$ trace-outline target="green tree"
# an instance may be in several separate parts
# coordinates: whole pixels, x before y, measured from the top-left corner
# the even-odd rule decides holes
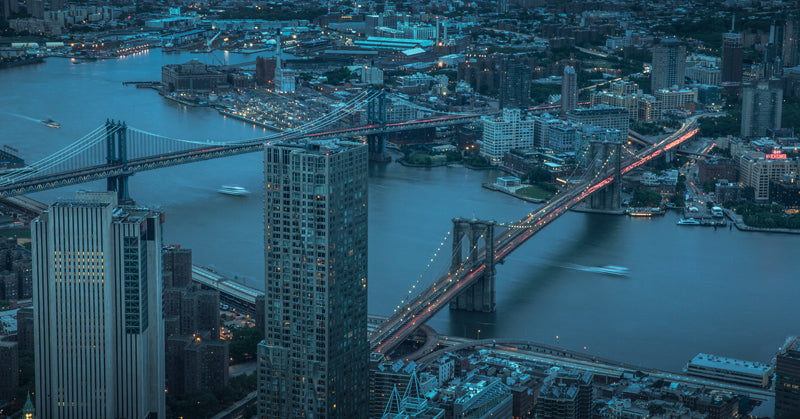
[[[550,182],[551,176],[550,172],[545,169],[541,167],[535,167],[523,175],[521,181],[528,183]]]
[[[262,329],[253,327],[232,328],[232,338],[229,344],[229,354],[232,359],[231,363],[234,364],[250,360],[255,359],[257,351],[257,345],[264,338]]]
[[[641,189],[634,192],[633,197],[631,201],[631,206],[638,207],[652,207],[659,206],[661,202],[662,198],[659,192],[647,189]]]

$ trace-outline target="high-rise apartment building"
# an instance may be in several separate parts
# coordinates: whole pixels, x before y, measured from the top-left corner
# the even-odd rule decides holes
[[[532,119],[522,118],[521,113],[519,109],[503,109],[503,116],[482,121],[484,125],[480,153],[488,159],[493,164],[500,164],[504,154],[512,149],[528,149],[534,147],[534,122]]]
[[[578,99],[577,76],[575,70],[572,66],[565,66],[562,77],[561,90],[561,116],[565,116],[567,112],[577,108]]]
[[[742,83],[743,73],[743,51],[742,38],[741,34],[730,32],[723,34],[721,69],[720,79],[723,86],[737,86]]]
[[[685,72],[686,50],[684,46],[675,38],[666,38],[653,47],[652,59],[651,86],[652,91],[671,88],[675,86],[679,89],[683,88],[685,84]]]
[[[800,339],[793,337],[788,339],[786,343],[778,352],[776,358],[775,381],[775,419],[787,419],[800,417]]]
[[[81,192],[73,199],[57,201],[32,222],[32,244],[34,291],[34,335],[36,402],[37,416],[51,418],[165,418],[164,367],[164,340],[161,297],[161,214],[147,209],[117,205],[116,193]]]
[[[586,108],[576,109],[568,113],[568,120],[576,123],[592,125],[612,130],[616,130],[618,136],[617,140],[622,141],[627,138],[629,123],[629,115],[627,109],[620,107],[614,107],[602,104]]]
[[[768,129],[780,128],[781,124],[783,93],[782,87],[778,81],[758,81],[743,87],[743,94],[741,123],[741,137],[752,137],[765,136]]]
[[[367,148],[365,144],[331,140],[265,146],[264,176],[265,190],[265,339],[259,346],[259,418],[327,417],[367,418],[369,348],[367,335]]]
[[[500,65],[501,70],[499,74],[500,93],[499,104],[500,107],[528,106],[530,102],[531,76],[531,70],[529,66],[513,57],[503,58]]]

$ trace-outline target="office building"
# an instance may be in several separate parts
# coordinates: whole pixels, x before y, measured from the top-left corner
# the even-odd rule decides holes
[[[329,417],[363,418],[367,416],[369,350],[367,330],[367,148],[365,144],[334,140],[285,143],[265,146],[265,301],[265,339],[258,347],[259,371],[258,410],[260,418]]]
[[[652,59],[651,90],[654,91],[676,87],[680,89],[684,88],[685,80],[685,71],[686,51],[685,46],[681,45],[677,39],[673,38],[665,38],[653,48]]]
[[[711,379],[711,380],[728,382],[741,385],[765,388],[769,386],[771,377],[773,372],[773,367],[769,365],[756,362],[746,361],[718,356],[709,354],[700,353],[693,358],[684,368],[684,372],[688,375]]]
[[[775,419],[787,419],[800,417],[800,339],[797,337],[791,337],[778,352],[776,358],[775,381]]]
[[[572,122],[591,125],[617,131],[618,135],[617,140],[622,141],[627,138],[629,123],[629,115],[627,109],[620,107],[614,107],[601,104],[587,108],[582,108],[573,110],[567,114],[567,119]]]
[[[170,395],[179,398],[205,390],[215,390],[228,384],[229,350],[228,342],[220,339],[220,291],[192,282],[192,274],[193,270],[191,249],[186,249],[176,245],[172,245],[163,249],[164,283],[165,348],[166,368],[165,374],[166,386]]]
[[[513,57],[511,58],[503,58],[501,62],[500,81],[500,93],[499,104],[500,108],[530,105],[531,73],[531,67]]]
[[[33,351],[34,347],[33,313],[33,307],[22,307],[17,310],[17,343],[18,341],[20,351]]]
[[[783,52],[783,57],[782,61],[784,67],[792,67],[800,65],[800,16],[796,13],[793,17],[786,20],[783,33],[783,42],[782,46]]]
[[[589,372],[582,372],[578,370],[554,369],[545,380],[538,397],[537,416],[553,419],[587,419],[591,418],[593,374]]]
[[[74,199],[59,200],[32,222],[32,243],[34,291],[34,336],[36,404],[38,416],[48,418],[152,418],[165,416],[164,369],[164,338],[161,296],[161,234],[163,218],[160,213],[131,206],[118,206],[115,193],[79,192]]]
[[[18,346],[17,342],[5,341],[0,341],[0,378],[0,402],[4,401],[8,401],[12,399],[17,391],[19,379],[19,369]]]
[[[743,52],[742,39],[741,34],[731,32],[723,34],[721,72],[720,78],[723,86],[737,86],[742,83],[743,69]]]
[[[575,70],[572,66],[565,66],[562,77],[561,88],[561,117],[565,116],[570,111],[577,108],[578,98],[577,77]]]
[[[780,128],[782,111],[783,93],[781,86],[777,81],[760,81],[746,85],[743,90],[743,100],[741,120],[741,137],[745,138],[765,136],[768,129]]]
[[[522,118],[521,113],[519,109],[503,109],[503,116],[484,120],[483,135],[481,143],[480,153],[488,159],[493,164],[500,164],[504,154],[512,149],[525,149],[532,148],[534,144],[534,122],[532,119]]]
[[[766,202],[769,197],[769,189],[770,181],[774,180],[778,180],[781,176],[789,174],[797,174],[800,161],[796,158],[787,158],[786,154],[775,153],[765,155],[758,155],[746,154],[739,157],[739,180],[743,185],[753,187],[755,192],[755,201]]]

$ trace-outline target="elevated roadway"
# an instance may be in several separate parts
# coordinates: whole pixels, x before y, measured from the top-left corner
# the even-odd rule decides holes
[[[370,347],[373,352],[388,353],[403,341],[421,325],[449,303],[452,299],[479,279],[486,269],[486,263],[475,266],[463,266],[455,272],[450,272],[436,281],[399,309],[380,328],[370,335]],[[494,260],[495,264],[503,262],[506,257],[534,235],[587,197],[606,186],[614,180],[613,168],[608,168],[592,179],[575,185],[563,191],[543,206],[517,222],[495,239],[495,249]],[[690,118],[681,128],[671,135],[628,158],[622,165],[621,171],[623,175],[685,142],[697,133],[696,118]],[[478,260],[482,260],[484,255],[480,253]]]

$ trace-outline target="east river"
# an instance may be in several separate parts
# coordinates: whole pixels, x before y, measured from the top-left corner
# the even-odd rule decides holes
[[[483,314],[443,311],[428,323],[441,333],[474,337],[514,337],[552,344],[626,362],[677,371],[698,352],[766,362],[788,335],[800,333],[800,270],[796,257],[800,256],[800,236],[740,232],[736,230],[677,226],[678,214],[642,219],[570,212],[539,233],[497,268],[497,313]],[[123,81],[160,81],[162,65],[197,59],[212,65],[214,59],[204,54],[165,54],[156,50],[120,59],[74,64],[69,59],[50,58],[43,64],[0,70],[0,144],[14,147],[29,164],[74,141],[111,118],[150,132],[174,138],[228,140],[253,138],[267,134],[263,129],[222,116],[210,108],[189,108],[164,99],[152,90],[122,86]],[[472,171],[459,167],[419,169],[392,163],[371,165],[369,189],[369,312],[389,315],[424,272],[420,287],[445,271],[452,243],[446,238],[453,216],[475,217],[506,222],[517,220],[534,208],[531,204],[479,187],[500,174],[494,171]],[[257,153],[138,173],[131,180],[132,195],[137,203],[166,211],[165,241],[193,249],[194,260],[263,290],[262,191],[262,156]],[[30,195],[46,203],[72,195],[76,189],[104,189],[104,181]],[[575,268],[614,265],[630,268],[629,277],[614,277]],[[245,199],[216,193],[222,184],[238,184],[255,192]],[[254,60],[252,56],[232,54],[223,57],[233,63]],[[63,125],[61,129],[49,128],[38,121],[49,117]],[[438,258],[433,257],[444,239]],[[435,261],[424,274],[432,257]]]

